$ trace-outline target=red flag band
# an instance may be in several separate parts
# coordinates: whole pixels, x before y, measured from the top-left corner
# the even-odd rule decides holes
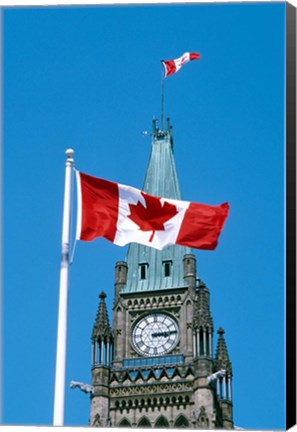
[[[195,52],[191,53],[187,52],[177,59],[165,61],[162,60],[162,63],[165,69],[165,77],[169,76],[177,72],[182,66],[190,61],[195,60],[199,60],[200,58],[200,54]]]
[[[120,246],[130,243],[138,243],[161,250],[169,245],[175,244],[202,249],[215,249],[229,211],[229,204],[225,203],[220,205],[214,206],[170,199],[166,199],[149,195],[135,188],[93,177],[77,171],[78,199],[77,239],[90,241],[98,237],[102,237]]]

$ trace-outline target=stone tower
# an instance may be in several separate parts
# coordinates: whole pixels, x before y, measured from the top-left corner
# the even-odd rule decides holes
[[[92,334],[92,385],[90,426],[173,428],[233,429],[232,398],[232,369],[224,336],[224,330],[220,328],[215,356],[213,350],[213,321],[210,308],[210,296],[208,288],[198,277],[195,256],[190,248],[179,246],[170,246],[161,251],[138,244],[130,244],[126,260],[116,263],[112,327],[109,322],[104,293],[100,294],[99,306]],[[166,198],[181,199],[179,184],[174,161],[172,128],[167,119],[167,131],[161,131],[153,121],[152,148],[143,188],[149,194]]]

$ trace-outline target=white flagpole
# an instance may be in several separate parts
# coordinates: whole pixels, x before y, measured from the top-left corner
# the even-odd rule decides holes
[[[74,162],[73,156],[74,152],[71,148],[66,151],[65,183],[64,196],[63,223],[62,230],[62,249],[60,273],[60,284],[59,303],[58,322],[57,341],[56,364],[55,389],[54,407],[53,426],[63,426],[64,420],[65,377],[66,355],[67,318],[68,289],[69,259],[70,232],[71,210],[71,191],[72,169]]]

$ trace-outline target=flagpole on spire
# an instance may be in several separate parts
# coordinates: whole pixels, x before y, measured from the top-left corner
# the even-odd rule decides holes
[[[180,57],[176,59],[170,60],[161,60],[162,67],[161,80],[161,122],[163,132],[164,130],[164,79],[169,76],[175,73],[184,65],[189,62],[193,60],[200,60],[200,54],[196,52],[186,52]]]
[[[64,420],[65,379],[66,361],[66,347],[67,325],[67,311],[68,295],[69,273],[70,226],[71,218],[71,196],[72,170],[74,162],[73,156],[74,152],[71,148],[65,151],[67,157],[66,161],[65,172],[64,204],[63,213],[62,240],[62,248],[60,274],[59,308],[58,317],[57,345],[56,360],[55,392],[54,401],[54,405],[53,426],[63,426]]]
[[[164,74],[163,65],[163,61],[161,61],[162,66],[161,73],[161,120],[162,132],[164,129]]]

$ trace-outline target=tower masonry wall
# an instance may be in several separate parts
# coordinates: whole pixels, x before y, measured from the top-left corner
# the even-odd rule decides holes
[[[91,411],[90,426],[106,426],[110,423],[109,416],[109,387],[110,371],[108,367],[100,366],[92,368],[92,384],[94,389],[91,398]]]
[[[110,424],[109,403],[109,402],[108,398],[100,396],[97,396],[91,399],[91,411],[90,426],[109,426]]]
[[[199,420],[199,416],[205,411],[205,415],[207,419],[205,425],[211,428],[215,428],[215,424],[216,418],[214,414],[214,404],[215,404],[213,391],[209,388],[205,387],[206,388],[200,388],[196,390],[194,394],[195,408],[195,416],[198,422]]]

